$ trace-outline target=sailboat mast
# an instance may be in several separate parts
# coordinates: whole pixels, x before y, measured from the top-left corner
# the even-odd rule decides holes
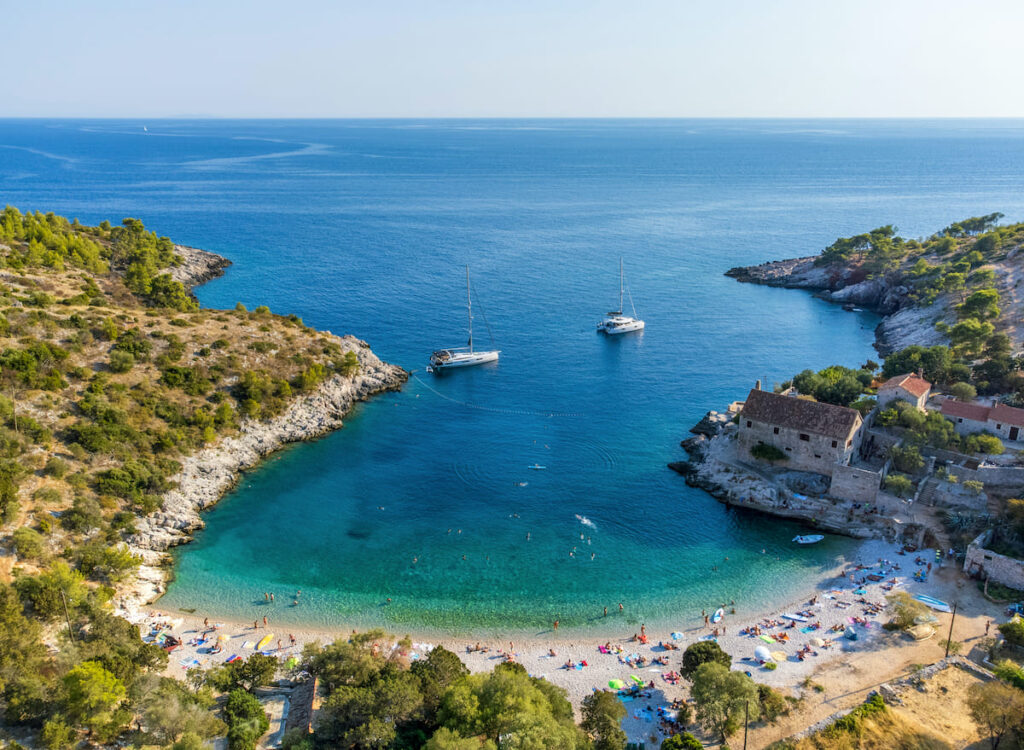
[[[620,255],[620,283],[619,304],[618,309],[620,312],[623,311],[623,261]]]
[[[471,297],[470,288],[469,268],[467,263],[466,268],[467,296],[468,326],[469,326],[469,347],[471,354],[473,351],[472,317]]]

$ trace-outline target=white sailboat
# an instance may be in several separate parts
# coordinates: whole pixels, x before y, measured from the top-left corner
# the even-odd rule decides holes
[[[620,281],[619,306],[617,310],[608,312],[605,316],[597,325],[597,331],[611,335],[643,330],[645,326],[644,322],[636,317],[636,311],[632,301],[631,295],[629,295],[633,316],[631,317],[623,314],[623,300],[624,280],[623,263],[620,256]]]
[[[467,304],[469,335],[468,346],[438,350],[433,352],[430,357],[428,370],[435,373],[450,369],[473,366],[499,360],[500,350],[488,350],[478,351],[474,349],[472,324],[473,320],[469,273],[469,268],[467,264],[466,268]]]

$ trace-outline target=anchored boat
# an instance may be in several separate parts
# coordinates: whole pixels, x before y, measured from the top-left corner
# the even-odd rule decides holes
[[[638,319],[636,311],[631,296],[626,288],[633,313],[632,317],[623,314],[624,275],[622,259],[620,257],[620,282],[619,305],[618,310],[608,312],[605,316],[597,325],[597,331],[611,335],[643,330],[645,325],[643,320]]]
[[[499,360],[500,350],[488,350],[478,351],[474,349],[473,336],[473,320],[469,268],[467,264],[466,269],[468,327],[469,334],[468,346],[438,350],[433,352],[430,357],[428,371],[437,373],[445,370],[478,365]]]

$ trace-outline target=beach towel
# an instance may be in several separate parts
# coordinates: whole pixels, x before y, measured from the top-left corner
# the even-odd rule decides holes
[[[598,647],[599,652],[603,654],[607,654],[611,652],[606,647],[602,645]]]
[[[225,660],[225,663],[229,663],[240,660],[241,657],[236,654],[233,654]]]
[[[771,636],[763,634],[759,636],[760,639],[768,643],[776,643],[776,639]]]
[[[866,589],[862,588],[858,588],[853,591],[854,594],[862,595],[866,594]]]
[[[255,642],[247,641],[245,641],[242,645],[243,650],[244,649],[251,649],[255,648]]]
[[[680,640],[684,637],[682,633],[677,631],[677,632],[670,633],[673,640]]]
[[[623,694],[619,693],[618,696],[619,700],[625,703],[630,702],[634,700],[634,696],[627,694]]]
[[[582,671],[583,667],[583,665],[581,664],[576,664],[574,668],[577,671]]]
[[[800,632],[805,634],[813,632],[817,629],[816,628],[808,626],[800,629]]]
[[[706,635],[699,638],[701,639],[698,640],[705,641],[712,641],[717,642],[717,638],[715,636],[711,635]]]

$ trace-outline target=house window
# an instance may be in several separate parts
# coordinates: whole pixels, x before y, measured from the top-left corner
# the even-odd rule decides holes
[[[814,456],[816,459],[820,459],[822,456],[818,454],[814,454]]]
[[[747,428],[751,428],[752,426],[752,422],[748,420],[746,423]]]
[[[963,421],[963,419],[962,418],[958,418],[957,421],[958,423],[962,423]],[[748,425],[749,427],[749,422]]]
[[[809,441],[809,436],[810,435],[801,433],[798,438],[802,441]]]
[[[832,448],[836,448],[838,444],[836,440],[832,440],[834,441],[831,441],[831,446]]]
[[[791,452],[792,450],[792,448],[788,447],[786,447],[785,450]]]
[[[1001,430],[1002,426],[1001,424],[997,424],[996,428]]]
[[[778,433],[779,435],[779,427],[774,427],[773,429],[773,433],[777,435]]]

